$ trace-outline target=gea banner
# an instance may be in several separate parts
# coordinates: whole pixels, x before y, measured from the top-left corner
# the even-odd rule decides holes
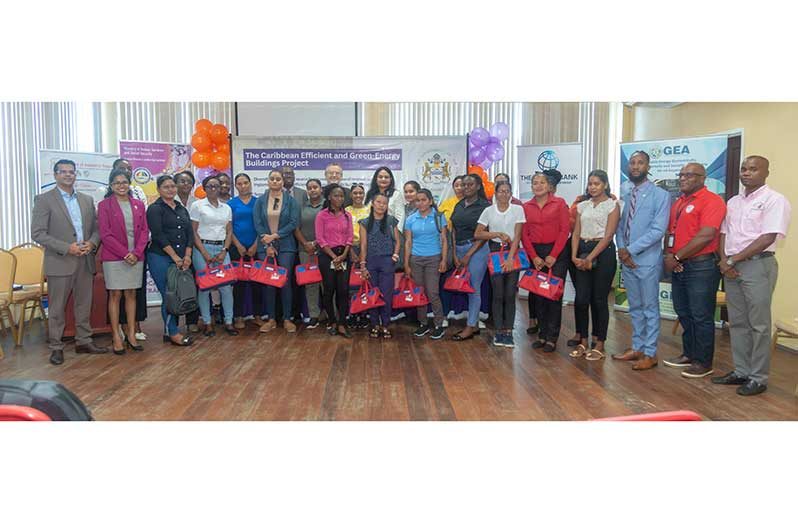
[[[621,198],[628,194],[632,187],[627,175],[629,159],[635,151],[642,151],[649,155],[649,179],[658,186],[669,192],[673,201],[680,196],[678,173],[688,163],[699,163],[704,166],[707,172],[705,184],[709,190],[725,198],[728,143],[729,135],[711,135],[713,136],[681,138],[624,143],[620,144],[620,161]],[[669,281],[660,281],[659,286],[660,316],[667,319],[676,319],[671,296],[671,285]],[[619,265],[615,289],[615,309],[625,311],[629,310],[628,299],[623,283]],[[720,311],[718,307],[715,314],[716,321],[720,319]]]
[[[252,137],[232,136],[233,173],[245,172],[252,178],[254,194],[261,195],[266,190],[269,171],[290,164],[296,173],[295,184],[303,188],[308,179],[317,178],[324,182],[324,168],[331,163],[339,163],[343,170],[342,184],[347,187],[356,182],[364,184],[367,190],[376,169],[382,166],[388,166],[393,172],[398,191],[405,181],[414,180],[431,191],[436,198],[447,188],[456,175],[465,173],[466,165],[467,141],[465,136],[407,137]]]
[[[512,184],[518,187],[517,193],[524,203],[533,197],[532,188],[532,179],[535,173],[550,169],[556,169],[562,174],[562,178],[557,187],[556,195],[564,199],[569,207],[577,196],[584,193],[586,185],[585,175],[582,171],[582,143],[567,143],[554,145],[525,145],[517,147],[518,159],[518,173]],[[569,276],[566,280],[566,285],[563,298],[564,302],[573,302],[575,295],[575,291]]]

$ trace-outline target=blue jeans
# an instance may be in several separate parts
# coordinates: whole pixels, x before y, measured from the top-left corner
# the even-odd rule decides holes
[[[476,292],[468,295],[468,306],[467,325],[471,327],[477,327],[481,305],[481,285],[487,270],[487,264],[489,256],[489,248],[486,242],[482,247],[473,254],[468,265],[468,269],[471,277],[470,282]],[[461,259],[473,246],[472,241],[462,245],[455,246],[458,259]]]
[[[622,266],[622,275],[627,294],[629,305],[629,312],[632,322],[632,348],[637,351],[642,351],[647,356],[652,357],[656,355],[658,338],[660,330],[659,284],[663,266],[659,263],[655,265],[642,266],[632,269]]]
[[[392,303],[394,287],[394,283],[395,265],[390,255],[370,255],[367,259],[366,267],[370,275],[371,284],[379,288],[382,294],[385,305],[368,311],[369,316],[372,327],[379,325],[381,318],[383,327],[388,327],[392,313]]]
[[[218,288],[221,298],[225,324],[232,324],[234,308],[233,290],[231,285],[226,285]],[[198,298],[200,314],[206,326],[211,324],[211,299],[210,295],[211,291],[198,291]],[[192,255],[193,262],[196,272],[205,269],[207,264],[198,249],[194,249]],[[205,249],[212,258],[222,251],[223,245],[204,244]],[[225,254],[224,264],[230,264],[230,259],[229,254]]]
[[[162,297],[161,311],[165,332],[168,336],[173,336],[179,332],[177,322],[178,318],[168,313],[166,305],[167,277],[169,266],[174,264],[173,260],[169,257],[151,252],[147,252],[146,257],[150,273]]]
[[[684,330],[682,337],[684,355],[693,360],[711,369],[713,363],[715,334],[714,316],[716,305],[716,296],[720,279],[720,272],[713,257],[705,260],[694,262],[688,260],[683,263],[684,272],[672,274],[672,298],[675,311]]]
[[[284,320],[292,320],[292,305],[293,291],[291,282],[294,280],[294,260],[296,256],[296,252],[278,252],[276,259],[277,265],[284,268],[288,271],[288,275],[289,281],[279,290]],[[269,319],[276,320],[276,300],[277,288],[263,284],[262,289],[262,302],[266,304],[266,309]]]

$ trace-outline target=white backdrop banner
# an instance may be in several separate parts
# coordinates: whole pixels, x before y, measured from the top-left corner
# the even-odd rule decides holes
[[[55,180],[53,176],[53,168],[56,162],[61,159],[68,159],[74,161],[76,165],[76,190],[91,196],[97,204],[103,193],[97,189],[104,188],[108,185],[108,179],[113,163],[119,156],[114,154],[77,152],[53,150],[40,150],[39,155],[39,194],[55,187]]]
[[[267,177],[270,170],[288,164],[294,168],[296,176],[295,184],[304,188],[307,179],[316,178],[324,182],[324,169],[331,162],[339,163],[343,170],[343,185],[348,186],[355,182],[364,183],[367,189],[375,170],[381,166],[388,166],[394,174],[398,190],[405,181],[416,180],[438,197],[456,175],[466,173],[467,140],[465,136],[408,137],[254,137],[232,136],[233,174],[245,172],[252,178],[255,195],[263,194],[267,186]]]
[[[581,143],[566,143],[553,145],[526,145],[518,146],[518,173],[514,184],[518,186],[519,198],[525,202],[532,198],[532,179],[535,172],[541,172],[547,169],[556,169],[562,174],[562,178],[557,187],[556,195],[564,199],[569,206],[574,201],[576,197],[584,192],[586,186],[585,177],[582,167],[582,155],[583,147]],[[566,280],[566,286],[563,299],[566,302],[573,302],[575,295],[575,290],[568,276]]]

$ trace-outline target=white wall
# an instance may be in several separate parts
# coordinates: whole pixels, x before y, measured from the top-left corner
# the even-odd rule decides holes
[[[296,103],[238,102],[238,136],[354,136],[356,132],[356,104],[351,102]]]

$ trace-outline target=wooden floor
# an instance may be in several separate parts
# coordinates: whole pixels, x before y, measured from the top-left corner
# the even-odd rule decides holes
[[[358,331],[353,340],[328,336],[322,328],[290,335],[281,330],[260,336],[253,325],[242,336],[230,337],[222,333],[213,338],[200,337],[193,347],[181,348],[161,343],[161,320],[157,309],[151,309],[143,328],[150,338],[144,352],[116,355],[77,355],[70,344],[61,367],[50,366],[42,326],[37,320],[26,334],[24,347],[12,349],[10,335],[2,339],[7,358],[0,360],[0,378],[43,379],[61,381],[85,402],[98,420],[577,420],[688,408],[711,420],[798,420],[798,398],[792,394],[798,379],[798,356],[777,349],[773,357],[771,381],[767,393],[751,398],[738,397],[733,386],[716,386],[706,379],[690,380],[679,377],[679,371],[662,366],[643,372],[632,371],[628,363],[606,360],[594,362],[569,358],[564,341],[573,334],[573,309],[566,306],[563,312],[563,331],[557,353],[547,354],[531,349],[526,332],[526,302],[519,301],[514,350],[491,346],[487,329],[476,339],[461,343],[412,337],[413,326],[405,322],[394,326],[393,340],[371,340],[365,331]],[[629,316],[612,312],[607,350],[611,354],[628,347],[630,336]],[[715,375],[731,370],[728,330],[723,330],[717,338]],[[663,319],[659,359],[680,354],[680,338],[669,335],[673,323]],[[96,338],[97,345],[110,345],[109,335]],[[450,325],[448,335],[457,331]]]

